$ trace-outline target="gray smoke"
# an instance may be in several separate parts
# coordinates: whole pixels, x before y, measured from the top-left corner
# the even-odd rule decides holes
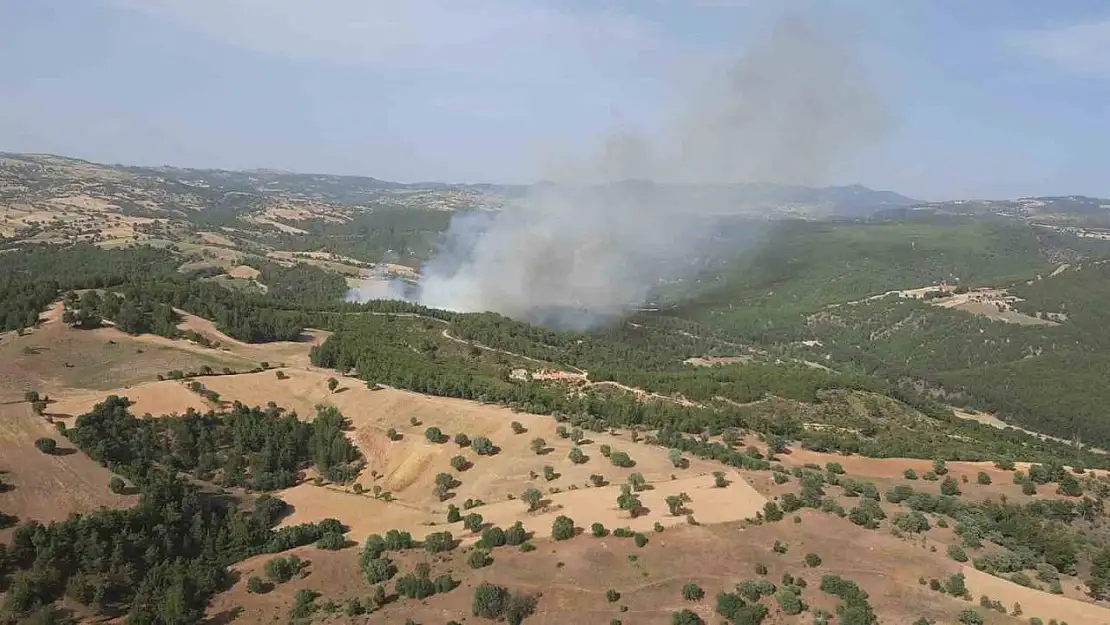
[[[821,183],[836,160],[879,138],[886,125],[883,108],[846,42],[805,21],[795,18],[783,21],[747,49],[744,55],[701,87],[677,93],[680,106],[670,114],[665,128],[654,136],[626,133],[607,138],[595,158],[564,168],[562,183],[533,187],[521,203],[496,213],[460,213],[450,226],[438,255],[423,267],[419,303],[463,312],[494,311],[511,317],[565,327],[586,328],[641,302],[661,280],[679,278],[689,271],[687,261],[707,241],[706,206],[667,197],[666,187],[631,180],[692,184],[726,184],[752,182]]]

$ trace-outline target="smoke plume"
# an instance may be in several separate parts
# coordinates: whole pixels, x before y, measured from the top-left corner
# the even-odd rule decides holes
[[[664,129],[651,135],[627,133],[606,138],[596,157],[563,170],[576,172],[558,184],[532,187],[522,202],[498,212],[460,213],[452,223],[438,253],[423,269],[418,302],[429,306],[467,312],[494,311],[516,318],[562,327],[585,328],[618,314],[643,301],[660,280],[679,278],[687,271],[687,261],[713,233],[704,207],[689,201],[690,194],[667,194],[665,183],[717,185],[750,182],[821,183],[835,161],[880,137],[885,125],[884,111],[848,44],[808,22],[794,18],[781,22],[704,86],[676,93],[679,106],[668,114]]]

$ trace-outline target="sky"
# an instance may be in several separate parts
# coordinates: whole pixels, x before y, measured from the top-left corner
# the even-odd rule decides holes
[[[683,99],[683,90],[736,58],[784,15],[800,16],[827,29],[852,48],[882,104],[884,132],[838,157],[820,183],[859,183],[929,200],[1067,194],[1110,195],[1110,4],[1103,0],[799,0],[73,0],[0,0],[0,151],[53,153],[112,163],[355,174],[400,181],[523,182],[545,179],[559,164],[588,154],[617,132],[653,132]]]

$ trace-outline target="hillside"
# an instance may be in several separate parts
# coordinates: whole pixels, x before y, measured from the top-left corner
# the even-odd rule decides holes
[[[1110,492],[1105,380],[1110,243],[1076,230],[1010,216],[941,214],[926,211],[847,218],[912,201],[860,188],[682,188],[627,182],[653,201],[693,201],[700,215],[726,223],[712,249],[699,250],[699,274],[668,285],[660,305],[586,332],[555,331],[488,312],[463,314],[396,301],[345,302],[349,284],[394,275],[411,281],[453,212],[519,198],[520,187],[391,184],[372,178],[105,166],[48,156],[4,155],[0,205],[10,224],[0,266],[0,621],[128,618],[138,623],[317,621],[554,622],[567,616],[612,622],[873,625],[877,623],[1110,623],[1110,523],[1103,504]]]

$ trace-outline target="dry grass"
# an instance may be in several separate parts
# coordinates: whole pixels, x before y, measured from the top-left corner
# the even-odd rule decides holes
[[[112,473],[69,444],[45,418],[35,415],[28,404],[22,403],[0,405],[0,479],[12,488],[0,494],[0,508],[4,513],[17,515],[22,521],[35,520],[45,522],[65,520],[72,513],[92,512],[102,507],[126,507],[138,500],[135,496],[112,494],[107,487]],[[54,455],[43,454],[34,445],[34,441],[44,437],[55,438],[59,449]],[[0,541],[6,541],[7,537],[0,533]]]

